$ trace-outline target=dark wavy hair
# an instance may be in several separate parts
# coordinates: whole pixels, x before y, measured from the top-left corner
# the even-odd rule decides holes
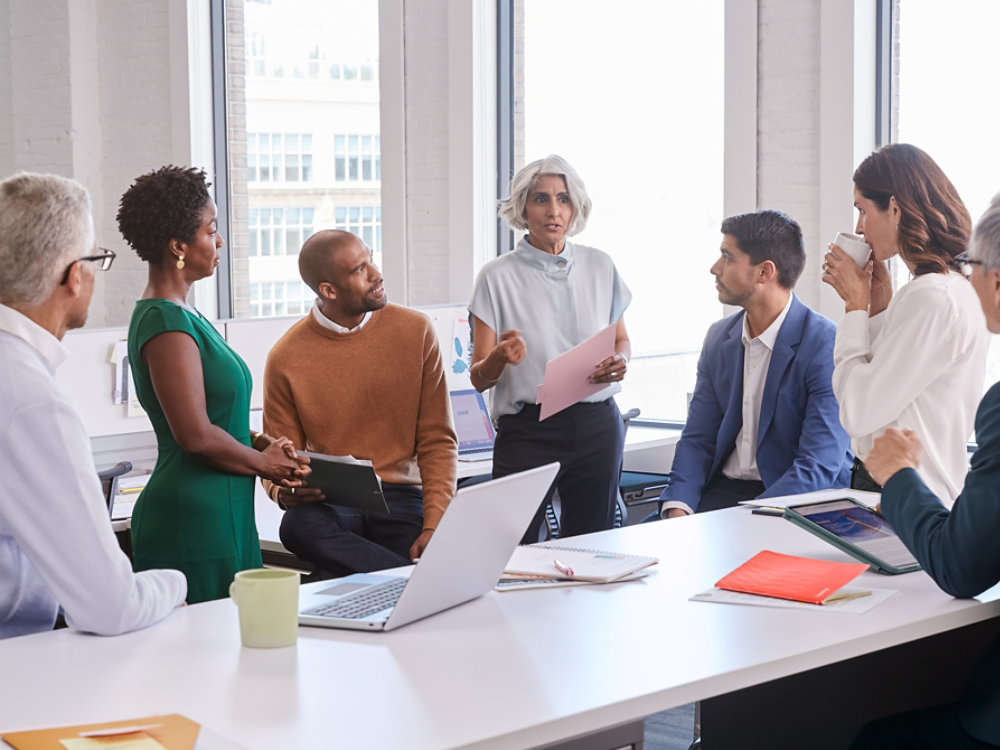
[[[934,160],[922,150],[910,144],[895,143],[884,146],[867,157],[856,170],[852,179],[858,191],[883,211],[889,208],[890,198],[894,197],[900,209],[900,217],[898,226],[901,255],[914,270],[914,275],[943,272],[950,267],[959,267],[952,259],[966,250],[972,227],[971,216],[954,186]]]
[[[177,239],[187,243],[193,240],[201,223],[201,213],[211,198],[206,174],[203,170],[169,165],[138,177],[121,197],[117,218],[120,233],[141,259],[155,266],[162,265],[171,239]]]

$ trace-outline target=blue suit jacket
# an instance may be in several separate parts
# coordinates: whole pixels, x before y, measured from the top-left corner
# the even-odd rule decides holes
[[[759,497],[786,495],[849,485],[853,457],[849,449],[849,438],[840,424],[838,404],[832,390],[833,350],[836,327],[832,322],[794,298],[776,339],[762,395],[756,453],[757,466],[766,490]],[[697,367],[697,379],[685,427],[676,449],[671,472],[671,483],[662,493],[661,500],[682,501],[696,511],[703,490],[733,449],[742,424],[743,360],[742,327],[745,313],[741,311],[714,324],[708,331]]]
[[[881,501],[881,511],[926,571],[943,590],[956,597],[973,597],[1000,581],[1000,543],[996,540],[1000,532],[1000,384],[996,384],[984,396],[977,412],[975,427],[978,449],[972,459],[962,492],[949,512],[929,490],[914,469],[904,469],[890,478],[884,486]],[[982,741],[1000,745],[1000,646],[998,642],[974,671],[959,705],[959,718],[966,731]]]

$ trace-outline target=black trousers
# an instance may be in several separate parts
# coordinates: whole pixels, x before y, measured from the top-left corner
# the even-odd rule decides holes
[[[624,442],[624,428],[621,415],[613,399],[597,403],[579,403],[540,422],[538,405],[526,404],[518,414],[500,416],[493,460],[493,477],[497,478],[556,461],[560,461],[560,471],[525,533],[521,543],[537,542],[545,507],[558,487],[561,508],[560,537],[573,536],[612,528]]]
[[[881,493],[882,487],[872,477],[861,460],[855,457],[851,475],[851,488],[861,490]]]

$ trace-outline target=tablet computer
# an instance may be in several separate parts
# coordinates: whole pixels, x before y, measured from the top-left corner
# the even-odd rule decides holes
[[[877,572],[887,574],[897,574],[920,570],[920,565],[888,523],[886,519],[869,508],[848,497],[814,504],[789,506],[783,512],[787,519],[834,545],[853,557],[867,563]]]
[[[309,457],[312,472],[304,481],[307,486],[320,488],[326,497],[326,502],[353,507],[365,510],[376,510],[389,513],[379,480],[370,461],[359,462],[355,459],[305,451],[297,451],[301,454]]]

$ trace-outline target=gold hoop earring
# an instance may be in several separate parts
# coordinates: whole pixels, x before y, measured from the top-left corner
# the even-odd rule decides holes
[[[179,256],[178,255],[178,259],[176,263],[176,267],[179,269],[183,269],[185,266],[184,258],[183,254]]]

